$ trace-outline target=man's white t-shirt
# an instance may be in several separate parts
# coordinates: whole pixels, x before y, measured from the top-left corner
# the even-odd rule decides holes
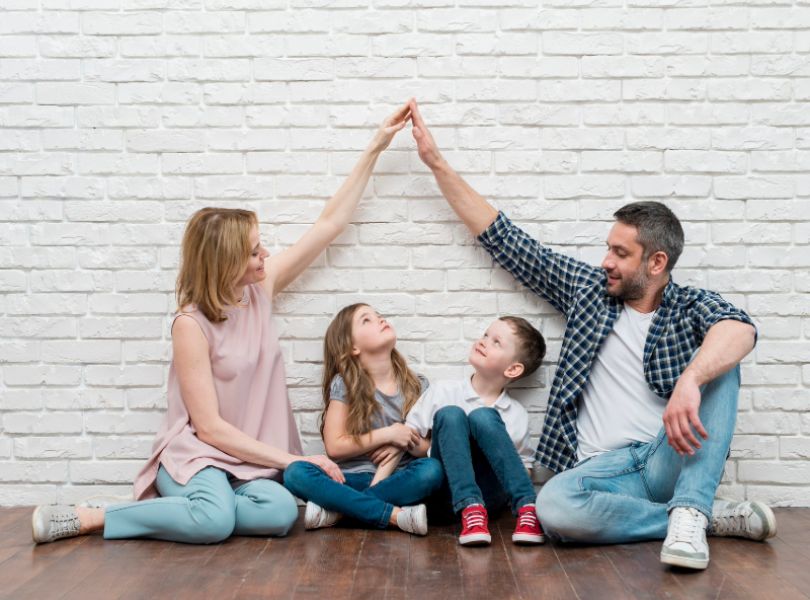
[[[645,443],[653,440],[661,429],[666,400],[659,397],[650,390],[644,376],[643,355],[646,338],[654,313],[641,313],[625,305],[611,332],[606,338],[594,361],[588,382],[583,390],[578,409],[577,421],[578,461],[609,451],[626,447],[635,442]]]

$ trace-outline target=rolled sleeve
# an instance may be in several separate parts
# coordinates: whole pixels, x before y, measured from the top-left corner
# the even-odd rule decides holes
[[[545,247],[512,222],[503,212],[499,212],[498,217],[486,230],[479,235],[478,240],[496,262],[532,291],[546,300],[559,311],[567,314],[580,287],[597,283],[604,278],[603,270]]]
[[[758,334],[756,326],[748,314],[730,303],[715,292],[705,291],[693,307],[692,314],[692,320],[696,335],[702,341],[711,327],[721,321],[726,320],[734,320],[753,326],[755,334],[755,344]]]

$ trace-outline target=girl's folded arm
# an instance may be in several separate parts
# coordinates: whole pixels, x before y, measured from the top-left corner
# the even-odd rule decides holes
[[[329,403],[324,419],[323,438],[327,455],[336,460],[342,460],[369,453],[383,445],[390,444],[399,445],[397,438],[402,436],[397,436],[396,425],[404,428],[401,424],[375,429],[355,437],[348,433],[346,429],[346,423],[348,415],[348,407],[344,402],[333,400]]]

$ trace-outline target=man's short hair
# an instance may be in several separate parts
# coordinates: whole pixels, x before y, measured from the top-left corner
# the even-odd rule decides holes
[[[659,251],[663,251],[668,256],[667,272],[671,271],[681,254],[684,246],[684,233],[680,221],[672,211],[662,203],[651,201],[642,201],[625,205],[614,213],[616,220],[624,224],[636,227],[638,231],[637,238],[644,250],[644,259]]]
[[[524,367],[524,371],[521,377],[528,376],[538,369],[546,352],[546,344],[543,335],[525,319],[520,317],[512,316],[503,316],[498,319],[505,322],[510,325],[518,341],[517,348],[516,362],[521,363]]]

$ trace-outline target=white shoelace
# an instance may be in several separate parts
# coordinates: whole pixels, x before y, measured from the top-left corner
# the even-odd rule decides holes
[[[483,511],[471,511],[464,514],[465,521],[465,528],[482,527],[485,525],[485,516]]]
[[[694,544],[700,541],[701,534],[704,530],[700,512],[693,508],[689,507],[682,510],[675,510],[672,521],[669,526],[667,540],[667,544],[682,543]]]
[[[747,529],[747,518],[753,513],[749,506],[748,508],[737,509],[714,517],[712,525],[713,534],[722,535],[733,533],[738,533]]]
[[[518,527],[533,527],[537,526],[538,522],[536,515],[533,511],[525,511],[519,515],[518,520]]]
[[[49,521],[50,535],[55,539],[77,535],[80,528],[80,522],[78,517],[75,513],[63,512],[57,512],[52,514]]]

